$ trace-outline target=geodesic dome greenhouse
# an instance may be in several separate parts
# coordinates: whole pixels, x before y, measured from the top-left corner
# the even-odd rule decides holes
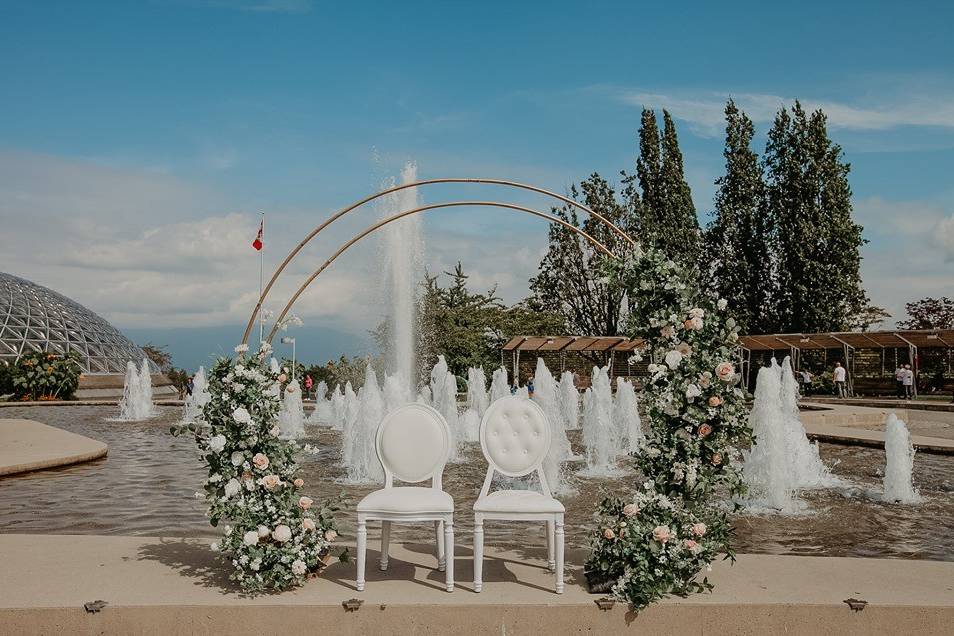
[[[0,272],[0,359],[13,364],[22,354],[32,351],[47,352],[61,355],[71,351],[80,355],[86,374],[124,374],[128,360],[140,364],[145,355],[143,351],[104,319],[80,304],[48,288],[9,274]],[[150,361],[151,372],[160,373],[158,367]]]

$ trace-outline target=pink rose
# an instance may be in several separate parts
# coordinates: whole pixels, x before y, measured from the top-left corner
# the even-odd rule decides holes
[[[692,352],[691,346],[687,343],[683,341],[675,348],[684,356],[689,356]]]
[[[694,317],[689,320],[690,325],[693,330],[702,330],[704,324],[702,319],[698,317]]]
[[[312,499],[306,496],[301,496],[298,503],[301,508],[305,510],[309,509],[313,503]]]
[[[693,330],[693,326],[692,319],[688,319],[684,321],[683,325],[686,330]]]
[[[338,535],[336,531],[329,529],[324,533],[324,537],[326,541],[331,542],[335,541]]]
[[[708,388],[711,384],[711,378],[705,375],[701,375],[699,378],[698,383],[702,388]]]
[[[301,488],[304,484],[304,482],[302,478],[296,478],[293,482],[295,486]]]
[[[263,453],[258,453],[253,457],[252,462],[256,468],[260,470],[264,470],[268,468],[269,464],[269,460]]]
[[[612,540],[615,538],[615,534],[613,530],[609,528],[605,528],[603,534],[604,538],[608,540]]]
[[[292,537],[291,529],[287,525],[281,524],[276,526],[272,533],[272,537],[276,542],[283,543],[290,540]]]
[[[274,474],[270,474],[263,477],[261,482],[263,486],[267,489],[271,490],[277,487],[281,483],[280,478]]]
[[[316,529],[316,525],[314,521],[310,518],[305,517],[302,522],[302,526],[305,531],[313,531]]]
[[[671,537],[671,532],[668,526],[664,526],[660,525],[655,528],[652,533],[653,538],[657,541],[664,544],[668,542]]]
[[[709,396],[708,402],[709,406],[714,408],[720,406],[722,403],[722,399],[718,396]]]
[[[622,511],[625,517],[632,517],[639,513],[640,511],[639,507],[635,503],[630,503],[625,505]]]
[[[704,438],[708,436],[712,432],[712,428],[708,423],[704,423],[698,427],[698,432],[699,436]]]
[[[684,542],[684,546],[686,549],[693,550],[696,548],[697,544],[694,540],[690,539],[686,539]]]
[[[667,325],[661,329],[661,336],[668,339],[673,337],[675,334],[675,328],[671,325]]]
[[[714,453],[711,458],[711,463],[716,466],[720,465],[722,462],[722,457],[721,453]]]
[[[278,381],[281,383],[283,383],[286,381],[287,377],[285,373],[281,373],[278,377]]]
[[[705,535],[707,528],[704,523],[699,522],[692,525],[691,530],[692,534],[698,537],[701,537]]]
[[[297,390],[296,389],[294,385],[290,385],[286,388],[286,392],[289,393],[293,393]]]
[[[733,363],[727,362],[722,362],[716,367],[715,371],[718,378],[723,381],[728,382],[732,380],[735,373],[735,369]]]

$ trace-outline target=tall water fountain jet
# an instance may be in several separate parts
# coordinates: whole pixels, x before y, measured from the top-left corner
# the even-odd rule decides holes
[[[307,423],[317,425],[327,426],[332,424],[334,417],[334,412],[332,400],[326,398],[328,391],[328,387],[326,381],[321,381],[315,388],[315,408],[306,420]]]
[[[449,456],[450,461],[460,461],[460,435],[457,405],[457,385],[455,376],[449,370],[444,355],[439,355],[437,364],[431,370],[430,392],[432,397],[432,407],[442,414],[448,425],[451,433]]]
[[[410,394],[406,381],[403,375],[399,373],[393,374],[386,374],[383,391],[385,407],[385,412],[389,413],[410,402],[409,398]]]
[[[403,378],[407,393],[405,400],[410,401],[414,400],[413,390],[419,376],[416,349],[417,302],[415,293],[423,275],[422,255],[423,247],[420,216],[412,215],[386,225],[383,229],[383,248],[382,287],[386,292],[390,333],[385,352],[388,370]],[[382,218],[418,207],[419,203],[417,188],[408,188],[383,197],[376,206]],[[417,165],[408,161],[401,171],[400,180],[403,185],[417,180]],[[393,187],[395,183],[393,178],[382,183],[382,189]]]
[[[358,405],[355,420],[347,423],[344,436],[343,449],[344,463],[348,471],[347,483],[381,483],[384,478],[383,468],[377,456],[375,445],[377,429],[385,414],[384,402],[374,369],[369,363],[366,369],[364,383],[358,394]]]
[[[330,398],[332,417],[330,422],[333,429],[338,430],[343,430],[344,424],[346,418],[345,413],[345,394],[340,384],[337,384]]]
[[[795,497],[796,481],[788,455],[788,446],[786,437],[786,418],[781,401],[781,373],[776,365],[761,368],[758,373],[753,405],[749,419],[756,441],[745,459],[743,470],[745,480],[749,487],[748,508],[769,508],[783,512],[792,512],[797,508]]]
[[[278,420],[281,439],[300,439],[305,435],[304,423],[304,413],[301,389],[297,379],[292,379],[285,388]]]
[[[482,367],[472,367],[468,369],[467,408],[472,409],[477,413],[478,417],[482,417],[489,404],[489,400],[486,383],[486,377]]]
[[[883,481],[884,495],[884,501],[906,504],[919,503],[923,499],[914,488],[912,482],[912,475],[915,452],[909,431],[904,422],[897,417],[894,413],[890,413],[887,418],[885,428],[885,450],[886,462]]]
[[[591,387],[586,390],[583,399],[583,439],[586,450],[586,467],[581,473],[590,476],[607,476],[620,474],[616,463],[620,446],[620,442],[617,429],[612,420],[612,392],[608,374],[608,367],[594,367],[591,376]]]
[[[809,441],[804,426],[800,420],[798,383],[796,379],[788,356],[786,356],[780,368],[780,401],[785,423],[784,430],[787,453],[796,488],[805,489],[833,487],[840,481],[832,475],[830,469],[824,465],[820,458],[818,446]]]
[[[351,428],[356,425],[359,407],[357,394],[354,391],[349,380],[345,386],[342,403],[341,417],[336,424],[335,428],[342,431],[343,454],[345,448],[344,441],[348,436],[347,431]]]
[[[486,377],[482,368],[468,368],[467,395],[465,410],[460,417],[460,426],[464,441],[473,442],[479,441],[479,429],[481,418],[489,403],[486,385]]]
[[[143,358],[142,366],[138,369],[132,361],[127,362],[127,369],[124,384],[124,392],[119,404],[120,410],[119,421],[140,421],[153,417],[156,413],[152,400],[152,391],[151,376],[147,358]]]
[[[561,376],[559,386],[560,405],[563,415],[564,422],[566,430],[574,430],[579,429],[580,406],[579,404],[580,396],[575,384],[574,375],[572,371],[564,371]]]
[[[619,376],[617,380],[617,389],[614,401],[613,412],[613,417],[619,439],[626,444],[627,453],[638,452],[644,440],[644,436],[641,426],[641,421],[638,409],[638,403],[633,383]]]
[[[183,422],[194,422],[201,416],[204,406],[208,403],[211,398],[207,386],[207,381],[204,369],[201,365],[193,377],[192,393],[185,397],[185,409],[183,417]]]
[[[563,412],[560,406],[560,399],[557,383],[547,367],[543,358],[538,356],[534,379],[534,394],[532,399],[541,407],[550,423],[551,435],[550,454],[557,463],[570,459],[573,455],[565,429]]]
[[[500,367],[493,371],[492,377],[489,401],[491,403],[503,397],[511,395],[511,390],[508,380],[507,369]]]

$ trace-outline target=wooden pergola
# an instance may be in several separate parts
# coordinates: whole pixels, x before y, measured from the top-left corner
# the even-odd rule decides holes
[[[561,372],[565,369],[566,353],[589,353],[604,354],[612,374],[613,354],[619,352],[626,353],[631,352],[640,347],[644,342],[640,339],[631,339],[624,337],[558,336],[514,336],[502,347],[501,356],[501,365],[505,364],[505,355],[509,353],[511,357],[513,377],[518,377],[518,372],[521,352],[547,353],[552,354],[559,353],[561,361]]]
[[[856,332],[798,333],[741,336],[739,343],[742,350],[744,372],[748,383],[752,351],[774,351],[787,350],[796,369],[800,366],[799,358],[803,350],[841,350],[844,357],[849,392],[853,394],[854,361],[856,349],[873,349],[881,351],[882,375],[885,370],[885,350],[908,349],[910,360],[917,360],[918,349],[954,349],[954,329],[939,330],[907,330]],[[917,396],[917,373],[912,390]]]
[[[751,355],[753,351],[787,351],[795,368],[800,368],[800,353],[805,350],[840,350],[844,357],[849,392],[853,392],[854,362],[856,348],[881,350],[882,375],[885,370],[885,350],[908,349],[910,360],[917,360],[918,349],[954,349],[954,329],[936,330],[902,330],[858,332],[794,333],[780,334],[746,335],[739,337],[739,357],[747,386],[751,370]],[[612,365],[615,352],[631,352],[643,345],[643,340],[623,337],[563,336],[514,336],[502,347],[501,364],[505,364],[505,354],[510,354],[513,371],[516,377],[522,352],[561,353],[561,372],[565,366],[566,354],[572,352],[605,354],[607,363]],[[917,381],[915,376],[914,391],[917,395]]]

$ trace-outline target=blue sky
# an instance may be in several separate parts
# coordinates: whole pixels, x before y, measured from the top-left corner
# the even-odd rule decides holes
[[[0,268],[63,291],[136,334],[166,327],[185,329],[237,324],[247,312],[248,288],[257,286],[257,263],[246,247],[258,210],[269,211],[269,256],[275,258],[330,211],[362,196],[414,159],[420,176],[506,176],[561,192],[595,170],[611,178],[632,166],[640,107],[669,108],[677,120],[690,185],[703,222],[712,206],[713,181],[722,171],[721,107],[729,94],[757,121],[759,151],[775,109],[797,97],[830,113],[832,137],[846,149],[858,220],[866,227],[864,278],[873,300],[900,318],[905,300],[954,291],[954,54],[950,33],[954,10],[949,3],[738,3],[497,3],[350,3],[297,0],[157,0],[150,2],[0,2],[0,207],[10,248],[0,253]],[[425,221],[428,266],[438,271],[461,258],[479,284],[497,283],[508,301],[522,297],[546,239],[538,220],[464,209]],[[306,323],[362,335],[375,318],[367,278],[375,270],[373,246],[345,261],[302,309]],[[306,254],[300,273],[311,269],[333,243],[368,222],[366,215]],[[425,201],[490,194],[464,187],[423,192]],[[335,340],[354,351],[353,340],[335,338],[314,355],[333,355]],[[544,207],[545,201],[498,191],[491,194]]]

